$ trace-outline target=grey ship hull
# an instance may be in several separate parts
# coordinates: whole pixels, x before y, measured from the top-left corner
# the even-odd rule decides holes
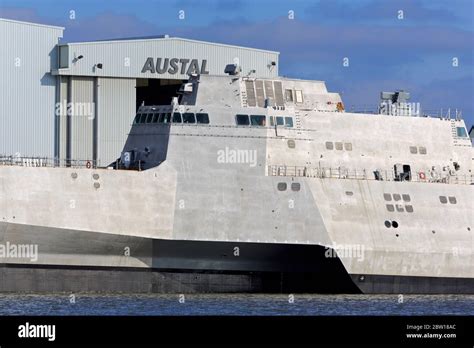
[[[145,293],[244,292],[299,293],[303,292],[336,293],[474,293],[474,280],[463,278],[407,277],[380,275],[348,274],[339,258],[326,258],[327,248],[316,245],[309,245],[166,240],[79,231],[75,231],[1,223],[1,240],[12,240],[10,228],[14,231],[18,243],[35,243],[51,261],[46,263],[33,262],[0,264],[0,292],[124,292]],[[147,267],[121,267],[120,262],[112,265],[107,261],[108,257],[114,258],[118,250],[133,249],[133,257],[141,260]],[[234,257],[235,247],[245,251]]]

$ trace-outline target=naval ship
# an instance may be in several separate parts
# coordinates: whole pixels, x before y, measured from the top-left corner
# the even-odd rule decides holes
[[[339,293],[474,293],[474,225],[473,186],[474,152],[466,125],[459,115],[435,117],[423,113],[407,101],[410,95],[403,91],[383,93],[380,106],[375,113],[347,111],[339,94],[328,92],[325,82],[283,78],[267,79],[241,75],[238,65],[228,65],[224,76],[191,75],[168,105],[142,105],[131,119],[131,128],[122,152],[115,162],[103,168],[92,161],[32,159],[4,156],[0,161],[0,242],[11,246],[36,245],[37,257],[28,259],[6,254],[0,260],[0,292],[34,291],[151,292],[304,292]]]

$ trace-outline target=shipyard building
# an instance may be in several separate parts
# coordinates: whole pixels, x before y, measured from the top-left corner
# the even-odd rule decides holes
[[[0,150],[0,154],[21,157],[44,157],[66,163],[70,159],[90,161],[104,167],[119,157],[136,111],[140,105],[169,104],[183,82],[192,74],[224,75],[227,64],[238,64],[242,70],[241,74],[253,77],[269,78],[278,76],[278,52],[192,40],[165,35],[154,37],[118,39],[101,41],[62,43],[64,28],[54,26],[0,19]]]

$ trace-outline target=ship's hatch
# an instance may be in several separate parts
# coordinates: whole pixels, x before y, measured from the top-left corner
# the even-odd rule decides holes
[[[170,79],[136,79],[136,107],[137,111],[142,102],[145,105],[170,105],[173,97],[180,97],[182,95],[178,93],[180,87],[186,80]]]

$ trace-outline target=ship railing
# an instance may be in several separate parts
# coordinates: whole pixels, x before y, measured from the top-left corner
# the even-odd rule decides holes
[[[0,165],[7,166],[39,167],[60,167],[83,168],[96,168],[100,167],[98,161],[93,160],[61,159],[42,157],[32,157],[10,156],[5,156],[0,155]]]
[[[434,172],[428,173],[423,171],[407,173],[397,173],[393,170],[378,170],[356,169],[350,169],[342,167],[315,167],[300,166],[278,165],[268,165],[268,176],[275,176],[304,177],[312,178],[329,179],[348,179],[363,180],[386,181],[403,181],[429,183],[463,184],[470,185],[474,184],[474,175],[470,174],[462,175],[454,175],[443,173]]]

